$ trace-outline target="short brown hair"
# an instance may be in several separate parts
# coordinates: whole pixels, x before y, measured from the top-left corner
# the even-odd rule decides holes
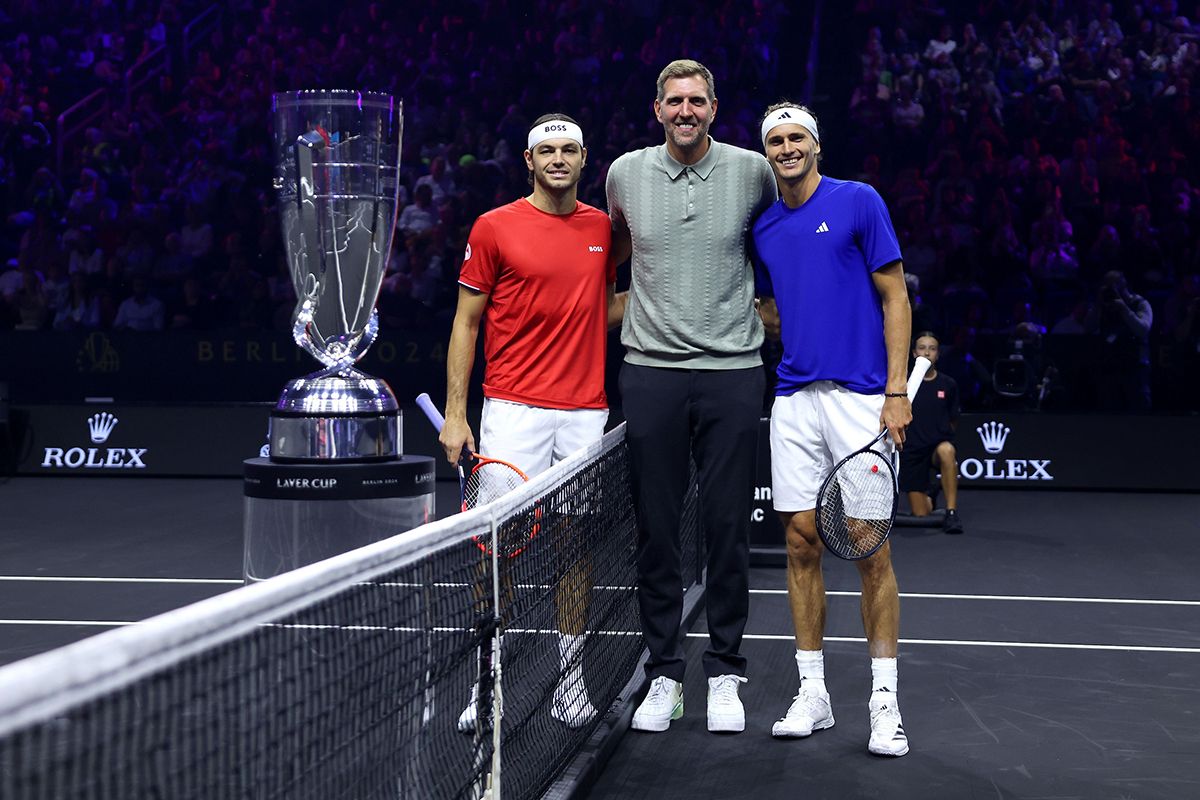
[[[795,108],[806,112],[811,115],[819,128],[820,124],[816,114],[809,108],[803,104],[785,100],[770,105],[759,118],[759,128],[768,116],[777,111],[783,108]],[[823,159],[823,153],[819,150],[816,154],[817,165],[820,165]],[[820,142],[818,137],[817,143],[819,146]]]
[[[665,84],[669,79],[699,76],[705,80],[707,87],[707,94],[709,101],[715,100],[715,83],[711,72],[704,65],[697,61],[688,59],[681,59],[670,62],[660,73],[657,80],[657,92],[656,99],[661,102],[665,95]]]

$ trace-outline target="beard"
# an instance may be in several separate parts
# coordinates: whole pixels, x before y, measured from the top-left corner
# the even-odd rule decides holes
[[[669,137],[674,145],[680,149],[685,150],[696,146],[707,138],[709,127],[708,123],[701,123],[697,122],[691,133],[685,133],[679,130],[676,125],[670,125],[667,129]]]

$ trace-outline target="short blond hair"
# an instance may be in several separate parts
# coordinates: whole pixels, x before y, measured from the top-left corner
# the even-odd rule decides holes
[[[657,92],[656,99],[660,102],[665,98],[665,83],[670,79],[698,76],[703,78],[707,86],[707,95],[710,102],[715,100],[715,83],[711,72],[704,65],[697,61],[689,59],[681,59],[670,62],[660,73],[657,80]]]

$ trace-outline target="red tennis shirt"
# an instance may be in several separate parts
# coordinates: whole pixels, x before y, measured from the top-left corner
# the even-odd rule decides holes
[[[581,202],[571,214],[557,215],[542,212],[524,198],[480,215],[471,231],[459,279],[460,284],[490,295],[484,316],[486,369],[483,387],[485,397],[556,409],[607,408],[604,381],[607,328],[607,285],[615,282],[616,270],[611,260],[611,230],[608,215]]]

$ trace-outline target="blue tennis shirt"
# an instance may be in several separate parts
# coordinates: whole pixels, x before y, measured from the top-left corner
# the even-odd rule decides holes
[[[790,209],[781,199],[761,215],[752,228],[757,294],[775,298],[781,319],[784,354],[778,369],[777,395],[786,396],[817,380],[831,380],[861,394],[878,394],[886,390],[887,366],[881,301],[870,273],[901,259],[900,248],[884,202],[873,188],[863,183],[822,177],[814,194],[800,208]]]

